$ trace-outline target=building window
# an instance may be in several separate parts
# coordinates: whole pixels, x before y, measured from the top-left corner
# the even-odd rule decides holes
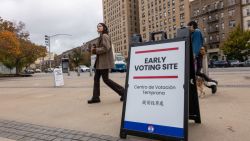
[[[216,35],[216,40],[219,41],[220,39],[219,35]]]
[[[184,4],[183,4],[181,5],[180,6],[180,11],[184,11]]]
[[[235,4],[236,2],[236,0],[228,0],[228,5],[230,6]]]
[[[203,16],[203,22],[207,21],[206,20],[205,16],[204,18]]]
[[[215,27],[216,27],[217,30],[219,27],[219,25],[217,23]]]
[[[184,13],[182,13],[181,15],[180,13],[180,18],[181,20],[184,19]]]
[[[182,28],[184,26],[184,22],[181,22],[180,25]]]
[[[145,17],[145,13],[143,13],[142,16],[143,19]]]
[[[250,0],[243,0],[242,4],[246,4],[250,3]]]
[[[223,8],[224,6],[224,4],[222,0],[220,3],[220,8]]]
[[[175,14],[175,8],[172,9],[172,14]]]
[[[211,42],[213,39],[213,37],[211,36],[209,38]]]
[[[235,9],[230,9],[228,12],[229,17],[230,16],[234,16],[235,14]]]
[[[176,20],[174,15],[173,20],[174,23]]]
[[[167,13],[165,11],[164,13],[164,17],[167,17]]]
[[[223,32],[222,37],[222,39],[225,39],[225,34]]]
[[[173,30],[176,30],[176,25],[173,25]]]
[[[224,13],[221,13],[221,18],[224,18]]]
[[[246,16],[250,16],[250,9],[246,9]]]
[[[229,20],[229,27],[235,27],[236,25],[236,21],[235,20],[231,20],[230,22]]]
[[[222,22],[221,27],[223,31],[225,27],[224,28],[224,23],[223,24]]]

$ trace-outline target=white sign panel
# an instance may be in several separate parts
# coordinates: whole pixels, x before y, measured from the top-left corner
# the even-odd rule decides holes
[[[55,86],[63,86],[64,85],[64,81],[63,77],[62,68],[55,68],[53,72],[54,74],[54,82]]]
[[[180,41],[178,42],[157,44],[134,47],[131,48],[129,72],[126,107],[124,122],[124,128],[130,130],[138,131],[157,134],[165,136],[179,137],[184,138],[184,93],[185,59],[185,41]]]

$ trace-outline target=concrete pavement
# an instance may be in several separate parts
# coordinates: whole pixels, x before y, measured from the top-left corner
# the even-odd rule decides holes
[[[0,141],[14,141],[14,140],[3,138],[0,137]]]
[[[101,83],[101,98],[102,102],[100,104],[88,105],[87,101],[92,95],[93,77],[89,77],[89,74],[83,72],[79,78],[74,72],[69,76],[65,75],[65,86],[58,88],[53,88],[53,78],[52,74],[44,74],[40,73],[28,78],[0,78],[0,120],[14,121],[20,123],[28,123],[36,125],[66,129],[78,131],[94,133],[102,135],[107,135],[118,138],[119,134],[122,108],[122,104],[119,100],[119,96],[103,83]],[[212,96],[210,90],[206,88],[206,96],[200,99],[200,105],[202,124],[198,125],[190,122],[189,127],[189,141],[225,141],[246,140],[250,138],[250,108],[250,97],[249,93],[250,89],[250,69],[245,67],[243,71],[238,70],[234,71],[226,70],[225,71],[213,69],[210,74],[211,77],[216,78],[219,82],[218,92]],[[125,83],[125,73],[115,73],[110,75],[111,78],[122,85]],[[136,138],[130,136],[129,139],[140,140],[146,139]]]

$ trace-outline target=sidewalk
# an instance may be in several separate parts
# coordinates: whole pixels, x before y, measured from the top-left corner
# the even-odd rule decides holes
[[[13,140],[8,139],[4,138],[1,138],[0,136],[0,141],[15,141]]]
[[[78,131],[65,129],[60,128],[56,128],[43,126],[26,123],[22,123],[13,121],[1,120],[0,123],[0,136],[20,141],[71,141],[96,141],[100,140],[107,141],[119,141],[120,139],[115,137],[104,135],[95,134],[91,133]]]
[[[119,96],[109,88],[105,84],[101,83],[101,98],[102,102],[100,104],[88,105],[87,101],[92,95],[93,77],[89,77],[87,73],[82,74],[78,78],[75,73],[70,76],[65,75],[65,86],[61,88],[53,88],[53,78],[51,74],[35,74],[35,76],[30,78],[9,78],[0,79],[0,119],[5,120],[23,123],[28,123],[41,126],[52,127],[67,129],[83,132],[87,132],[102,135],[108,135],[114,137],[118,137],[120,128],[122,104],[119,100]],[[219,84],[218,91],[215,95],[211,95],[211,91],[206,88],[206,96],[200,99],[200,107],[202,124],[198,125],[191,122],[189,124],[189,141],[224,141],[247,140],[250,136],[250,108],[250,97],[249,93],[250,89],[250,79],[248,79],[250,72],[244,71],[231,73],[223,72],[211,72],[211,76],[219,80]],[[124,86],[125,73],[114,73],[110,75],[113,80]],[[130,137],[128,138],[138,140],[143,140],[145,139]]]

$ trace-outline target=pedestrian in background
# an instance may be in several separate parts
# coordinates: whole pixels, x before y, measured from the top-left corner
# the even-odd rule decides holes
[[[117,93],[120,97],[120,101],[123,101],[125,89],[121,86],[113,81],[109,79],[109,69],[113,68],[114,66],[114,60],[113,53],[112,49],[110,36],[107,34],[109,33],[108,28],[104,23],[99,23],[97,26],[97,31],[100,35],[100,36],[96,45],[96,47],[93,47],[91,51],[92,51],[92,54],[96,54],[97,55],[94,67],[95,69],[94,84],[93,91],[93,95],[91,99],[89,101],[88,99],[88,104],[97,103],[101,102],[100,97],[100,77],[102,76],[104,83],[106,84]]]
[[[194,21],[190,21],[188,24],[189,29],[191,33],[191,43],[193,51],[195,65],[196,71],[196,75],[204,79],[205,81],[205,85],[209,88],[211,88],[213,94],[216,93],[217,89],[217,86],[218,82],[208,77],[203,71],[204,67],[203,66],[203,58],[206,53],[205,49],[203,45],[203,37],[201,32],[199,28],[198,29],[198,24]]]

